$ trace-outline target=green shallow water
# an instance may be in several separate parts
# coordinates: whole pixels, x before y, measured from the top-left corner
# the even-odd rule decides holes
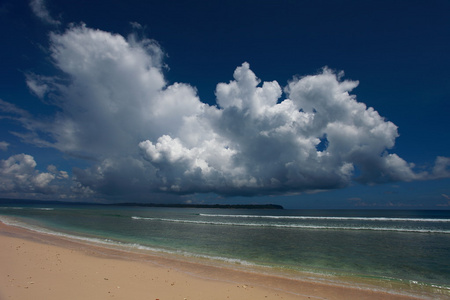
[[[314,274],[330,280],[347,279],[376,285],[387,288],[394,287],[408,288],[412,291],[424,291],[438,294],[450,294],[450,213],[446,211],[415,211],[281,210],[196,209],[178,208],[113,207],[95,206],[57,206],[0,207],[0,216],[18,219],[37,230],[45,228],[58,232],[103,241],[141,251],[158,251],[245,266],[263,266],[295,276]]]

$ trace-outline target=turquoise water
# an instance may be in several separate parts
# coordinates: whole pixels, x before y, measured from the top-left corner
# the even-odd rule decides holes
[[[112,245],[121,245],[133,249],[157,251],[226,262],[247,266],[260,266],[292,272],[305,272],[339,277],[372,278],[392,282],[405,282],[411,285],[432,287],[442,293],[450,292],[450,211],[318,210],[255,210],[221,209],[164,208],[89,206],[55,206],[0,207],[0,220],[8,224],[14,224],[40,231],[73,236]]]

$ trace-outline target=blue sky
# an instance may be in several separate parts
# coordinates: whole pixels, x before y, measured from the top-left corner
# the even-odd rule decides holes
[[[12,198],[51,199],[91,201],[128,201],[214,203],[278,203],[291,208],[448,208],[450,204],[449,104],[450,88],[450,25],[448,1],[117,1],[94,1],[60,2],[51,0],[7,1],[0,3],[0,60],[0,125],[0,197]]]

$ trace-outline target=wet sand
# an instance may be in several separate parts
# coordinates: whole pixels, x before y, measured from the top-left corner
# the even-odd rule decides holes
[[[178,299],[182,300],[245,299],[418,299],[414,297],[377,291],[356,286],[343,286],[305,280],[294,280],[278,276],[233,269],[225,266],[216,266],[178,259],[174,257],[131,252],[106,248],[30,231],[20,228],[6,225],[0,222],[0,300],[12,299],[17,300],[32,299],[36,300],[77,299],[144,299],[155,300]]]

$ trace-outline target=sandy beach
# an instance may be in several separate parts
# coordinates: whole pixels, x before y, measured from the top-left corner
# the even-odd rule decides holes
[[[0,300],[45,299],[148,299],[152,300],[181,299],[209,300],[214,299],[419,299],[412,297],[347,286],[340,286],[314,282],[295,280],[269,275],[235,270],[227,268],[182,261],[175,258],[136,253],[104,248],[38,233],[0,223]]]

